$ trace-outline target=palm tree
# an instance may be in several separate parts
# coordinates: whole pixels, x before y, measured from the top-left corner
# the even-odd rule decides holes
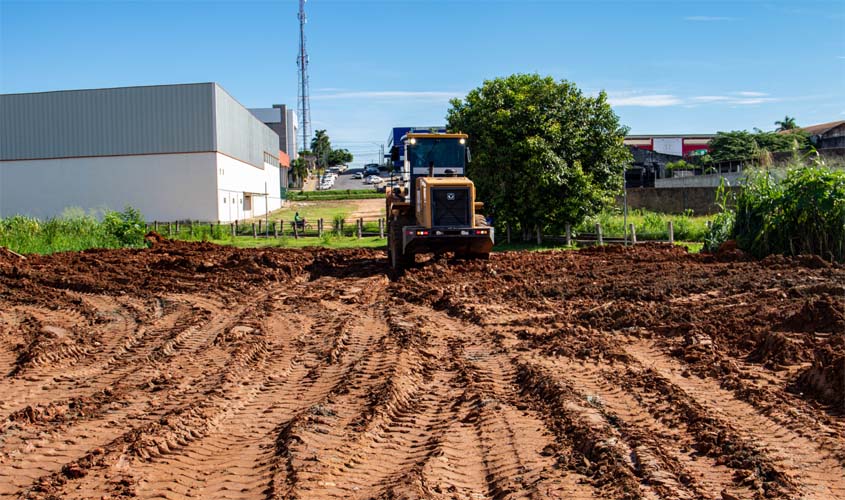
[[[775,130],[779,132],[782,131],[792,130],[798,128],[798,126],[794,117],[790,117],[786,115],[783,120],[773,122],[779,127]]]

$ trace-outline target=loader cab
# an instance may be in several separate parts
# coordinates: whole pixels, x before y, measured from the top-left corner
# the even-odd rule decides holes
[[[466,166],[470,157],[467,145],[467,135],[458,133],[420,133],[410,132],[402,137],[402,144],[392,149],[391,154],[392,161],[397,161],[403,156],[402,178],[408,180],[410,200],[411,205],[415,203],[417,179],[421,177],[464,177],[466,173]]]

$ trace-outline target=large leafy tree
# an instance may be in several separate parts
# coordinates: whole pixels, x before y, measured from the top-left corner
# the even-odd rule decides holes
[[[505,78],[496,78],[469,92],[464,99],[453,99],[447,117],[449,130],[468,133],[473,158],[468,170],[476,186],[480,199],[493,208],[495,220],[518,226],[524,234],[537,228],[561,229],[566,223],[576,224],[613,201],[613,195],[621,191],[623,168],[632,159],[623,141],[626,131],[611,108],[604,92],[594,96],[584,95],[573,83],[533,74],[516,74]]]
[[[796,151],[806,148],[808,144],[808,136],[802,129],[796,129],[784,133],[770,132],[758,130],[751,132],[745,130],[725,132],[718,132],[715,138],[710,141],[710,152],[707,159],[714,162],[746,160],[755,159],[764,151],[771,153],[780,152]]]
[[[328,158],[328,162],[329,166],[345,164],[352,162],[354,158],[351,152],[346,149],[333,149],[330,153]]]

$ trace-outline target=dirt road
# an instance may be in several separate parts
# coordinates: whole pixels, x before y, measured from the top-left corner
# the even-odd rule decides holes
[[[687,255],[680,249],[648,246],[626,251],[618,247],[577,252],[494,254],[488,262],[423,262],[396,283],[386,277],[383,251],[243,250],[200,244],[160,242],[150,250],[97,251],[21,259],[0,250],[0,497],[17,498],[580,498],[845,498],[845,270],[811,258],[749,261],[730,253],[720,257]]]

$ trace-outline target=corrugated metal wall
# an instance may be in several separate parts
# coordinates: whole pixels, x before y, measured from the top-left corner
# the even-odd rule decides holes
[[[215,151],[214,105],[216,84],[196,84],[140,87],[0,95],[0,160],[38,159],[72,157]]]
[[[263,167],[264,152],[268,152],[277,158],[279,147],[279,136],[272,130],[264,124],[220,87],[215,84],[215,89],[217,144],[218,151],[232,157],[259,167]]]

